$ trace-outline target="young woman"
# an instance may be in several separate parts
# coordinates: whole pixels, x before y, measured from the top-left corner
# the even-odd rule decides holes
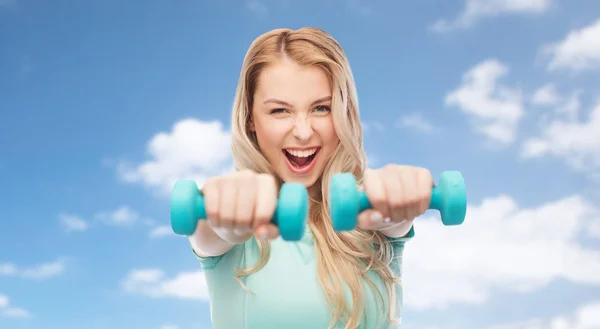
[[[414,219],[428,209],[433,179],[427,169],[391,164],[377,170],[366,169],[356,90],[349,63],[340,45],[324,31],[312,27],[297,30],[277,29],[261,35],[251,45],[244,59],[232,113],[233,145],[236,172],[207,180],[203,187],[207,220],[199,222],[196,231],[189,239],[194,252],[200,261],[208,284],[213,329],[253,329],[398,328],[402,305],[401,270],[403,248]],[[348,232],[334,232],[328,212],[328,187],[332,175],[341,172],[353,172],[374,208],[360,214],[358,228]],[[281,239],[277,227],[269,222],[275,210],[279,187],[285,182],[300,182],[307,187],[311,201],[307,230],[301,242],[288,242]]]

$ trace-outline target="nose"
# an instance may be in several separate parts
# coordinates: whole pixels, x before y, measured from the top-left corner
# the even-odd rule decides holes
[[[295,120],[295,124],[293,130],[293,134],[295,138],[302,142],[308,142],[313,135],[313,131],[312,126],[310,121],[310,117],[297,116]]]

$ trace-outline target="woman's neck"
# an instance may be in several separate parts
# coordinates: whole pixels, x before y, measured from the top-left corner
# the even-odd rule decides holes
[[[320,202],[322,197],[321,180],[319,180],[316,182],[311,186],[308,189],[309,198],[312,200],[316,200]]]

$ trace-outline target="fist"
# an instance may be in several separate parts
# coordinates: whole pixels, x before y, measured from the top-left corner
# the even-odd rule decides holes
[[[202,189],[205,200],[205,206],[207,221],[214,231],[224,240],[235,244],[244,242],[254,233],[258,239],[275,239],[279,234],[278,228],[270,222],[275,212],[278,196],[277,183],[274,177],[268,174],[261,174],[248,170],[243,170],[227,175],[209,178],[205,183]]]
[[[391,164],[376,170],[367,169],[364,176],[363,185],[366,195],[373,208],[360,213],[358,220],[358,226],[363,229],[386,230],[401,226],[405,228],[407,234],[414,219],[423,214],[428,210],[434,183],[430,173],[427,169],[415,167],[395,165]]]

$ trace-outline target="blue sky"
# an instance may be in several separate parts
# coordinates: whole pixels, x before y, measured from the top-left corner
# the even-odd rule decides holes
[[[52,1],[0,0],[0,196],[3,212],[0,234],[0,327],[13,329],[128,328],[173,329],[210,328],[206,292],[199,266],[184,239],[169,232],[168,193],[175,179],[192,178],[200,180],[232,167],[228,147],[229,116],[242,58],[253,39],[271,28],[313,26],[328,30],[346,50],[356,79],[369,160],[373,167],[393,162],[428,167],[436,178],[442,170],[461,170],[466,179],[469,201],[468,218],[462,227],[442,228],[434,212],[416,220],[416,238],[407,245],[404,266],[405,296],[404,329],[587,329],[600,328],[600,66],[600,4],[596,1],[523,0],[413,1],[310,0],[306,1]]]

